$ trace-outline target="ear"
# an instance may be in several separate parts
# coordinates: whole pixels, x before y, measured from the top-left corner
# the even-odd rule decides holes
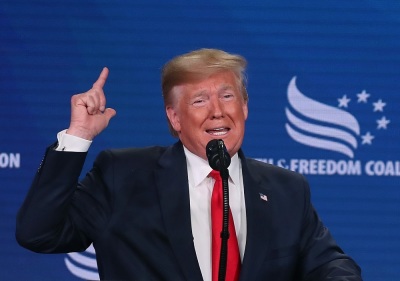
[[[248,114],[248,103],[249,102],[245,101],[242,106],[242,108],[244,116],[244,120],[247,120]]]
[[[175,131],[179,132],[181,131],[181,127],[180,120],[179,116],[177,112],[173,107],[174,106],[166,106],[166,113],[170,123]]]

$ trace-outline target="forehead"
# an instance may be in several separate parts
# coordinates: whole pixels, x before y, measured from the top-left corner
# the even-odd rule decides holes
[[[212,75],[200,81],[192,82],[185,83],[174,87],[172,92],[173,92],[175,96],[191,95],[195,95],[203,93],[207,93],[215,91],[219,92],[227,90],[235,90],[239,92],[238,81],[237,77],[230,71],[224,72],[219,72]]]

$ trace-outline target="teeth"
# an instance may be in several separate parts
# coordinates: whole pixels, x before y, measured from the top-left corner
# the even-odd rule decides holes
[[[225,131],[221,132],[210,132],[210,134],[218,136],[223,135],[224,135],[228,132],[223,132]]]
[[[208,133],[212,135],[219,136],[227,134],[227,133],[229,130],[225,128],[215,128],[217,129],[207,130]]]

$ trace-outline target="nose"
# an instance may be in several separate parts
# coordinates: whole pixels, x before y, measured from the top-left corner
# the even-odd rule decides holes
[[[210,106],[210,114],[211,118],[220,118],[224,116],[224,106],[218,97],[215,97],[211,99]]]

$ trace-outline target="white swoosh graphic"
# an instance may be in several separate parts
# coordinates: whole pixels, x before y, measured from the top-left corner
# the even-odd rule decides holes
[[[290,137],[296,141],[305,145],[322,149],[338,152],[346,155],[352,158],[354,157],[354,151],[357,147],[357,139],[351,134],[344,129],[351,130],[357,137],[360,133],[360,128],[357,120],[354,116],[347,112],[338,108],[324,104],[307,97],[300,92],[296,85],[296,77],[292,77],[288,87],[288,102],[295,111],[296,115],[287,108],[285,110],[287,118],[290,124],[286,124],[286,129]],[[325,123],[327,125],[319,125],[311,123],[313,121]],[[330,139],[326,138],[331,138],[339,140],[347,144]],[[312,121],[301,119],[301,117],[306,117]],[[342,129],[333,127],[339,125]],[[314,134],[313,136],[305,134],[306,133]]]
[[[97,269],[97,265],[96,261],[95,250],[92,243],[85,252],[89,255],[85,255],[81,253],[67,253],[67,256],[64,260],[66,266],[69,271],[74,275],[82,279],[87,280],[99,280]]]
[[[303,121],[292,114],[287,107],[285,110],[288,120],[298,128],[304,131],[312,133],[318,132],[319,135],[339,139],[350,144],[352,147],[357,148],[357,141],[355,137],[346,131],[335,128],[331,128],[326,126],[317,125]]]
[[[67,255],[73,260],[77,263],[83,265],[97,270],[97,265],[96,260],[95,258],[91,258],[78,253],[68,253]]]
[[[92,244],[84,251],[91,254],[95,254],[95,250],[93,246],[93,244]]]
[[[296,131],[288,124],[286,124],[286,129],[289,135],[296,141],[303,144],[317,148],[339,152],[348,156],[353,159],[354,155],[354,154],[352,150],[346,146],[342,144],[335,142],[327,140],[320,139],[315,137],[305,135],[300,133]]]
[[[68,260],[68,258],[64,258],[66,266],[70,272],[76,276],[85,280],[99,280],[99,276],[97,272],[95,272],[81,268],[75,265]]]

